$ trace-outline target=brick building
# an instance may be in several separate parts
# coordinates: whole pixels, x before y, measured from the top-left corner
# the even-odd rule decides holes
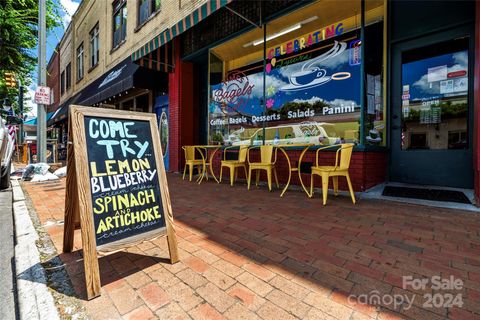
[[[473,1],[342,1],[342,6],[332,1],[272,1],[210,0],[203,1],[83,1],[70,26],[60,44],[60,69],[63,74],[69,55],[73,74],[77,74],[79,63],[75,62],[79,52],[91,58],[91,36],[98,24],[99,46],[98,66],[92,68],[85,62],[85,75],[72,83],[73,96],[67,91],[61,101],[66,111],[70,103],[155,112],[160,116],[164,114],[168,125],[168,156],[164,159],[171,172],[183,169],[182,145],[222,143],[232,145],[309,141],[322,145],[355,142],[351,171],[354,188],[361,192],[384,181],[472,189],[478,194],[479,150],[477,142],[480,132],[478,124],[478,62],[480,43],[478,38],[479,6]],[[130,73],[143,72],[136,86],[131,81],[129,90],[100,90],[97,86],[121,67],[123,62]],[[316,146],[303,158],[306,167],[314,161]],[[324,152],[321,159],[327,163],[335,154]],[[285,161],[279,160],[285,178]],[[136,101],[139,94],[147,97]]]

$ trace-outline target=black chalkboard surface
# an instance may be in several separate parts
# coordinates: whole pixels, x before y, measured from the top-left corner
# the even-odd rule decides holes
[[[170,263],[179,262],[178,247],[174,226],[173,215],[158,129],[156,115],[152,113],[135,112],[69,105],[69,143],[67,147],[67,168],[63,252],[71,252],[74,248],[75,229],[79,227],[81,234],[87,299],[92,299],[101,295],[100,267],[98,260],[98,253],[107,254],[165,235],[169,251]]]
[[[166,227],[159,182],[159,173],[156,164],[150,121],[85,116],[84,121],[91,196],[92,202],[94,229],[97,247],[141,234],[153,231],[160,231]]]

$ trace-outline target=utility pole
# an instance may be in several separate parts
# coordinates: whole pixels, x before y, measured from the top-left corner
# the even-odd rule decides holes
[[[22,146],[23,144],[23,135],[24,137],[23,122],[24,118],[23,111],[24,113],[23,105],[23,101],[24,89],[21,80],[18,80],[19,89],[18,98],[18,103],[20,116],[22,120],[22,122],[19,126],[19,135],[18,144]]]
[[[39,0],[38,7],[39,7],[38,28],[38,86],[46,86],[46,0]],[[46,114],[45,105],[38,104],[37,107],[37,162],[46,162]]]

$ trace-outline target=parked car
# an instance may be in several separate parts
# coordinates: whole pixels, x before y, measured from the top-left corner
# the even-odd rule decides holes
[[[22,122],[21,118],[13,116],[6,116],[3,112],[0,116],[0,161],[1,159],[0,168],[0,190],[7,189],[10,185],[10,180],[11,162],[15,147],[14,142],[9,133],[7,127],[7,123],[12,124],[18,124]]]
[[[265,144],[283,144],[306,143],[310,143],[318,145],[327,145],[340,143],[340,138],[336,133],[334,124],[322,122],[304,122],[302,123],[288,124],[265,128]],[[235,134],[236,132],[231,133],[225,140],[226,144],[235,145],[258,145],[262,144],[263,138],[263,128],[261,128],[256,130],[250,138],[246,139],[241,139],[239,135]]]

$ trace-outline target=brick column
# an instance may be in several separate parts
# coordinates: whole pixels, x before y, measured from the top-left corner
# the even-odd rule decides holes
[[[193,144],[193,77],[193,63],[182,61],[180,57],[180,43],[178,38],[174,40],[174,56],[175,68],[173,72],[169,74],[169,165],[171,171],[182,171],[184,156],[181,147],[185,145]]]

